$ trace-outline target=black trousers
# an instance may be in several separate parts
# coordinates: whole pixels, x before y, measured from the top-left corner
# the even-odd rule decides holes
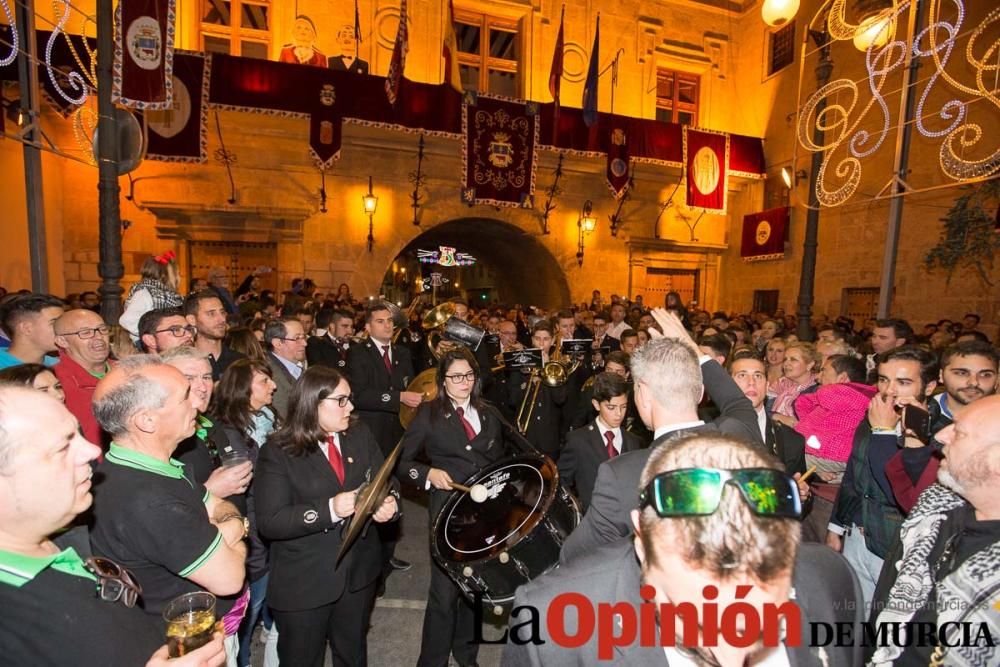
[[[472,606],[449,576],[438,565],[432,558],[431,576],[427,603],[423,624],[421,650],[417,667],[447,667],[451,653],[460,665],[469,665],[476,662],[479,648],[474,642],[474,611]],[[431,527],[448,494],[434,491],[431,495],[430,510]]]
[[[327,645],[331,647],[334,667],[364,667],[367,663],[367,632],[375,595],[375,582],[356,592],[346,591],[336,602],[313,609],[298,611],[271,610],[278,629],[278,653],[280,664],[298,667],[323,667]]]

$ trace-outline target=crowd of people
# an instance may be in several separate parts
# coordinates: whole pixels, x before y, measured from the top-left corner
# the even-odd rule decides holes
[[[148,665],[250,665],[252,648],[263,648],[265,665],[321,666],[328,647],[336,665],[366,665],[368,618],[391,573],[411,566],[394,555],[401,536],[399,489],[426,495],[431,525],[455,487],[511,454],[510,441],[525,441],[557,463],[560,479],[579,501],[583,519],[562,546],[558,569],[519,589],[518,604],[544,606],[561,592],[576,591],[609,603],[624,594],[637,601],[642,583],[654,586],[658,600],[694,600],[713,581],[730,601],[740,586],[755,585],[754,606],[794,599],[812,621],[984,622],[1000,641],[989,605],[1000,588],[996,559],[1000,514],[991,486],[1000,481],[1000,399],[997,393],[998,352],[972,314],[915,328],[902,319],[813,319],[814,340],[799,339],[796,316],[780,312],[731,315],[688,307],[675,292],[661,305],[594,291],[591,301],[557,309],[450,301],[449,314],[482,330],[483,340],[474,350],[424,330],[420,321],[433,304],[418,300],[406,311],[379,299],[356,299],[346,284],[325,295],[307,277],[280,294],[260,289],[261,267],[231,291],[226,271],[214,271],[182,292],[175,257],[168,253],[148,259],[116,322],[104,321],[95,292],[56,297],[22,290],[0,297],[0,569],[0,647],[11,664]],[[836,665],[989,664],[987,648],[912,642],[881,647],[737,647],[655,649],[671,664],[751,664],[775,651]],[[457,584],[436,565],[430,579],[418,666],[477,663],[475,612]],[[168,662],[163,612],[173,598],[200,590],[215,595],[219,632],[204,648]],[[359,487],[369,482],[399,443],[401,453],[389,493],[373,513],[373,524],[334,566]],[[504,664],[596,664],[596,643],[569,652],[548,639],[508,643]],[[511,352],[537,351],[544,369],[557,365],[557,376],[512,364]],[[437,369],[433,400],[410,386],[421,370]],[[782,503],[756,504],[750,484],[764,485]],[[699,500],[685,498],[691,484],[706,491]],[[404,430],[401,409],[415,412]]]

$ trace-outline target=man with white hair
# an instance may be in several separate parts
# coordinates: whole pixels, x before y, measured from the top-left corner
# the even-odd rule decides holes
[[[707,355],[703,355],[676,315],[659,308],[651,312],[663,330],[663,334],[651,330],[654,339],[632,356],[631,367],[636,405],[642,420],[655,434],[650,447],[618,456],[600,464],[589,508],[582,521],[564,543],[560,559],[565,563],[601,545],[623,538],[633,531],[629,512],[636,508],[635,493],[641,472],[654,449],[666,445],[680,435],[696,432],[721,432],[741,438],[763,449],[764,444],[753,405],[724,369]],[[707,424],[698,417],[697,408],[705,388],[719,409],[721,416]]]
[[[1000,483],[1000,396],[990,396],[973,402],[955,416],[955,421],[933,436],[943,444],[943,456],[938,473],[938,483],[926,488],[902,525],[899,541],[886,557],[876,591],[873,611],[878,623],[908,623],[910,640],[918,622],[935,625],[940,642],[906,641],[877,648],[869,664],[879,667],[894,665],[946,665],[953,667],[995,664],[1000,627],[996,604],[1000,590],[1000,495],[995,491]],[[963,637],[963,623],[972,628],[972,642]],[[988,642],[980,635],[985,628],[993,640]]]
[[[113,665],[146,665],[150,667],[191,667],[223,664],[225,659],[221,636],[182,659],[168,661],[163,634],[136,605],[140,596],[129,574],[116,562],[92,557],[66,542],[63,529],[92,505],[92,464],[101,450],[81,436],[76,418],[60,403],[37,389],[0,385],[0,609],[0,645],[5,665],[73,665],[77,667],[107,667]]]

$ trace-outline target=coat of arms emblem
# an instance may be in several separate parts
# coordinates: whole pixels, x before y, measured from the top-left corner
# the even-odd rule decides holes
[[[489,145],[489,160],[492,165],[499,168],[507,168],[513,163],[513,146],[510,142],[510,135],[504,132],[497,132],[493,134],[493,139]]]

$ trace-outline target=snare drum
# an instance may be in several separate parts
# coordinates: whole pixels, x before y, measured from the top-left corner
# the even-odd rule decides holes
[[[481,485],[487,489],[487,499],[478,504],[465,492],[454,491],[435,520],[431,546],[434,558],[470,599],[477,593],[493,605],[502,605],[513,601],[516,588],[554,568],[558,563],[561,545],[580,521],[580,510],[574,497],[560,485],[557,468],[551,459],[540,454],[525,454],[490,465],[464,483],[468,486]]]

